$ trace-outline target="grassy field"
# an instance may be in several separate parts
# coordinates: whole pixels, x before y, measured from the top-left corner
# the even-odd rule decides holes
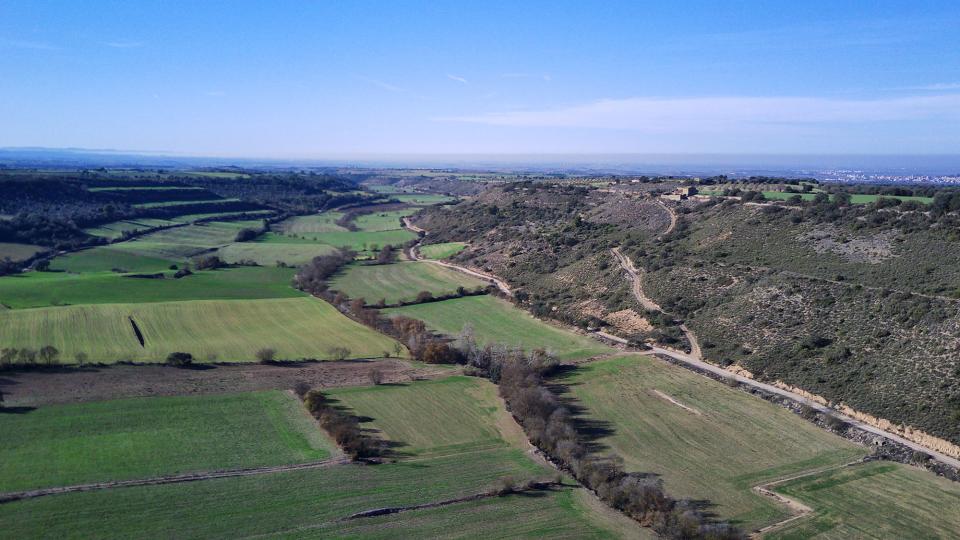
[[[37,253],[48,249],[41,246],[26,244],[0,242],[0,259],[9,258],[14,261],[24,260],[29,258]]]
[[[347,229],[336,224],[336,221],[342,217],[344,213],[331,211],[320,214],[305,216],[297,216],[286,220],[278,225],[279,229],[291,235],[298,235],[304,233],[339,232],[347,231]]]
[[[88,188],[88,191],[93,192],[132,191],[150,191],[191,190],[205,190],[201,187],[197,187],[176,185],[171,185],[167,186],[131,186],[119,187],[115,186],[107,187],[96,187]]]
[[[231,217],[241,215],[251,217],[268,217],[276,213],[272,210],[250,210],[240,212],[236,211],[216,212],[193,214],[182,215],[170,218],[173,221],[183,223],[191,223],[199,220],[213,218],[228,219]]]
[[[258,238],[257,243],[304,244],[322,244],[336,248],[345,247],[367,254],[387,244],[398,246],[416,237],[415,233],[405,230],[372,231],[371,232],[359,231],[355,232],[347,231],[342,231],[318,233],[301,233],[295,236],[273,233],[268,233]]]
[[[335,251],[334,247],[323,244],[309,244],[266,242],[245,242],[230,244],[218,250],[217,254],[227,262],[232,263],[247,260],[251,260],[265,266],[275,265],[279,260],[290,266],[299,266],[308,262],[314,257]]]
[[[262,348],[275,348],[279,359],[329,359],[331,347],[347,347],[351,358],[379,357],[386,351],[393,351],[395,341],[345,317],[325,302],[312,298],[286,298],[258,300],[205,300],[143,304],[107,304],[0,311],[0,343],[10,347],[38,349],[51,344],[62,353],[62,361],[72,362],[78,352],[86,353],[90,362],[108,363],[120,361],[163,362],[171,351],[191,352],[198,361],[246,362],[255,360],[255,352]],[[131,318],[143,334],[145,343],[142,347],[132,328]]]
[[[408,208],[408,209],[386,212],[367,214],[363,214],[355,218],[353,223],[360,231],[373,232],[403,229],[402,218],[411,215],[418,210],[414,208]]]
[[[137,220],[128,220],[115,222],[106,224],[99,227],[84,229],[84,232],[91,235],[106,238],[113,240],[121,237],[123,233],[150,229],[156,227],[174,225],[178,222],[159,219],[139,219]]]
[[[108,246],[101,246],[57,257],[51,261],[51,269],[61,271],[77,273],[110,271],[115,268],[130,272],[148,273],[168,270],[170,266],[176,262],[183,262],[160,257],[152,257],[138,254],[119,248],[120,243]]]
[[[331,282],[331,288],[344,293],[353,298],[364,298],[370,303],[374,303],[384,298],[388,304],[393,304],[403,300],[413,300],[420,291],[428,291],[436,295],[454,293],[460,286],[470,289],[487,286],[486,282],[436,264],[425,262],[402,262],[386,265],[352,265],[336,276]]]
[[[507,475],[517,481],[552,477],[551,469],[532,460],[518,444],[523,440],[515,425],[504,423],[507,414],[497,402],[495,386],[485,380],[459,377],[444,380],[419,382],[401,386],[386,386],[331,390],[330,395],[357,414],[373,418],[368,424],[393,441],[407,444],[398,449],[405,454],[399,461],[376,466],[345,465],[324,469],[56,496],[0,505],[1,538],[18,538],[40,529],[53,538],[124,537],[230,538],[270,534],[288,537],[484,537],[545,536],[563,538],[611,538],[623,524],[593,510],[582,493],[569,487],[541,494],[490,499],[432,509],[346,522],[339,520],[355,512],[377,508],[421,504],[474,494],[489,489]]]
[[[173,279],[174,271],[166,270],[164,279],[134,278],[111,272],[100,272],[79,274],[56,272],[36,272],[0,277],[0,303],[14,309],[83,304],[135,303],[212,299],[250,299],[298,297],[305,295],[289,286],[295,270],[271,267],[240,267],[200,272],[178,279]]]
[[[136,208],[142,208],[146,209],[150,208],[167,207],[187,205],[198,204],[213,204],[231,202],[237,202],[241,199],[231,198],[224,199],[210,199],[188,200],[167,201],[136,204],[132,205]]]
[[[476,340],[482,344],[496,343],[512,347],[519,346],[528,350],[543,348],[552,351],[562,360],[579,359],[612,352],[614,350],[590,338],[560,329],[540,321],[505,301],[491,296],[476,296],[383,310],[389,314],[400,314],[422,320],[431,328],[444,334],[456,336],[468,322],[473,327]]]
[[[28,538],[40,531],[52,538],[232,538],[271,534],[289,537],[331,537],[324,529],[363,524],[335,522],[353,513],[374,508],[419,504],[473,494],[495,484],[499,478],[506,476],[522,479],[541,475],[544,470],[530,460],[521,450],[501,448],[472,454],[467,462],[461,455],[373,466],[348,466],[181,484],[141,487],[49,497],[0,505],[1,538]],[[591,524],[574,521],[566,535],[576,537],[582,532],[595,532]],[[470,529],[459,529],[447,533],[470,537]],[[393,537],[403,537],[402,531],[393,530]],[[414,514],[396,516],[401,522]],[[510,504],[522,498],[503,499]],[[490,527],[476,522],[475,527]],[[389,523],[382,530],[390,531]]]
[[[498,404],[495,386],[486,380],[461,376],[456,376],[432,381],[425,381],[399,386],[395,385],[336,389],[328,393],[357,414],[371,419],[366,426],[378,430],[381,437],[399,444],[398,452],[405,456],[446,455],[509,446],[497,427],[502,410]]]
[[[422,257],[429,259],[445,259],[451,257],[466,248],[467,244],[462,242],[448,242],[446,243],[424,245],[419,248],[419,252]]]
[[[417,193],[394,194],[389,197],[405,203],[421,205],[429,205],[453,201],[457,200],[453,197],[436,194]]]
[[[782,529],[768,534],[767,538],[790,539],[810,538],[827,539],[868,538],[954,538],[960,530],[960,485],[918,469],[895,463],[883,462],[872,462],[799,479],[777,486],[776,491],[800,500],[816,510],[812,516],[799,520]]]
[[[6,435],[0,440],[0,492],[104,481],[143,478],[176,473],[276,465],[324,459],[330,456],[335,446],[315,424],[298,399],[286,392],[269,391],[226,395],[142,398],[42,407],[25,414],[0,414],[0,431]]]
[[[661,474],[668,492],[675,496],[710,500],[715,506],[711,510],[750,529],[774,522],[788,515],[784,507],[750,491],[755,485],[791,474],[850,462],[866,454],[868,450],[818,428],[786,410],[715,381],[647,357],[634,356],[601,361],[582,366],[565,380],[589,418],[609,423],[613,433],[599,441],[623,459],[627,470]],[[666,399],[672,399],[693,410],[684,408]]]
[[[242,221],[238,222],[213,222],[189,225],[160,231],[140,237],[130,241],[110,245],[111,249],[148,257],[160,258],[181,261],[191,257],[231,243],[235,240],[237,234],[242,228],[249,227],[260,222]]]

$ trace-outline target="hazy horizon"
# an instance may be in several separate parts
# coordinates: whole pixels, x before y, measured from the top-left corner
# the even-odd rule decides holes
[[[529,154],[944,154],[960,149],[960,49],[952,45],[960,15],[955,3],[942,1],[857,3],[819,1],[796,4],[691,2],[682,6],[613,2],[599,6],[574,2],[486,2],[481,5],[405,2],[298,3],[76,2],[54,1],[0,3],[0,70],[13,75],[0,80],[0,146],[98,148],[240,158],[311,159],[346,155]]]

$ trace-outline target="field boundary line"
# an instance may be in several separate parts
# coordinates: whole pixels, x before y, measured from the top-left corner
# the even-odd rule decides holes
[[[295,464],[191,473],[129,480],[113,481],[46,488],[0,494],[0,504],[52,495],[103,490],[119,488],[192,482],[224,478],[252,476],[302,470],[316,469],[348,464],[352,462],[347,455],[324,460]]]
[[[764,534],[781,528],[786,525],[815,513],[815,509],[791,497],[775,491],[775,486],[798,479],[820,474],[861,464],[866,461],[860,459],[840,465],[810,470],[783,478],[759,484],[752,487],[752,491],[766,497],[774,499],[796,513],[792,516],[775,523],[762,527],[750,535],[751,538],[761,538]]]

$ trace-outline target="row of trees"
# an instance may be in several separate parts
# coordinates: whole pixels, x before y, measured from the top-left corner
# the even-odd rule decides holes
[[[593,456],[577,431],[574,419],[570,411],[548,387],[544,379],[554,371],[558,364],[552,356],[543,351],[526,354],[521,351],[492,347],[479,348],[467,337],[462,336],[459,345],[460,353],[467,357],[473,372],[487,377],[498,384],[500,392],[510,411],[519,421],[531,442],[546,453],[556,463],[593,491],[608,505],[622,512],[666,538],[687,539],[699,538],[720,540],[746,538],[742,532],[729,524],[714,521],[690,501],[673,499],[665,491],[661,480],[653,476],[627,472],[614,460]]]
[[[315,390],[310,390],[302,394],[305,406],[310,413],[316,418],[323,429],[328,432],[342,450],[354,460],[376,458],[386,455],[388,447],[385,441],[369,436],[360,425],[359,418],[335,407],[322,392]],[[298,394],[304,391],[298,389]]]
[[[55,347],[51,345],[46,345],[38,350],[29,348],[19,348],[9,347],[0,349],[0,368],[9,367],[15,365],[35,367],[38,366],[55,366],[60,364],[60,351]],[[87,358],[86,353],[78,353],[75,358],[81,366],[86,362]]]

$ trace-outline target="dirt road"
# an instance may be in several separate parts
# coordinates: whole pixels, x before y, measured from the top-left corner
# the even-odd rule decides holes
[[[802,403],[820,412],[830,414],[859,429],[927,454],[936,460],[956,468],[960,468],[960,460],[913,442],[909,440],[860,421],[804,397],[799,394],[743,376],[731,372],[719,366],[703,361],[702,354],[695,335],[684,326],[681,326],[691,345],[691,352],[687,353],[655,346],[651,348],[652,353],[668,356],[684,364],[734,380],[746,385]],[[622,254],[617,247],[611,250],[633,282],[633,290],[638,302],[647,309],[655,308],[662,311],[657,304],[645,296],[638,271],[628,257]]]
[[[419,251],[420,241],[409,250],[410,258],[415,261],[421,261],[439,265],[458,271],[465,274],[485,280],[493,284],[502,292],[508,296],[513,296],[513,292],[507,283],[495,276],[456,264],[438,260],[424,259],[419,256]],[[404,227],[413,232],[427,234],[429,233],[421,228],[413,225],[406,216],[403,220]]]

